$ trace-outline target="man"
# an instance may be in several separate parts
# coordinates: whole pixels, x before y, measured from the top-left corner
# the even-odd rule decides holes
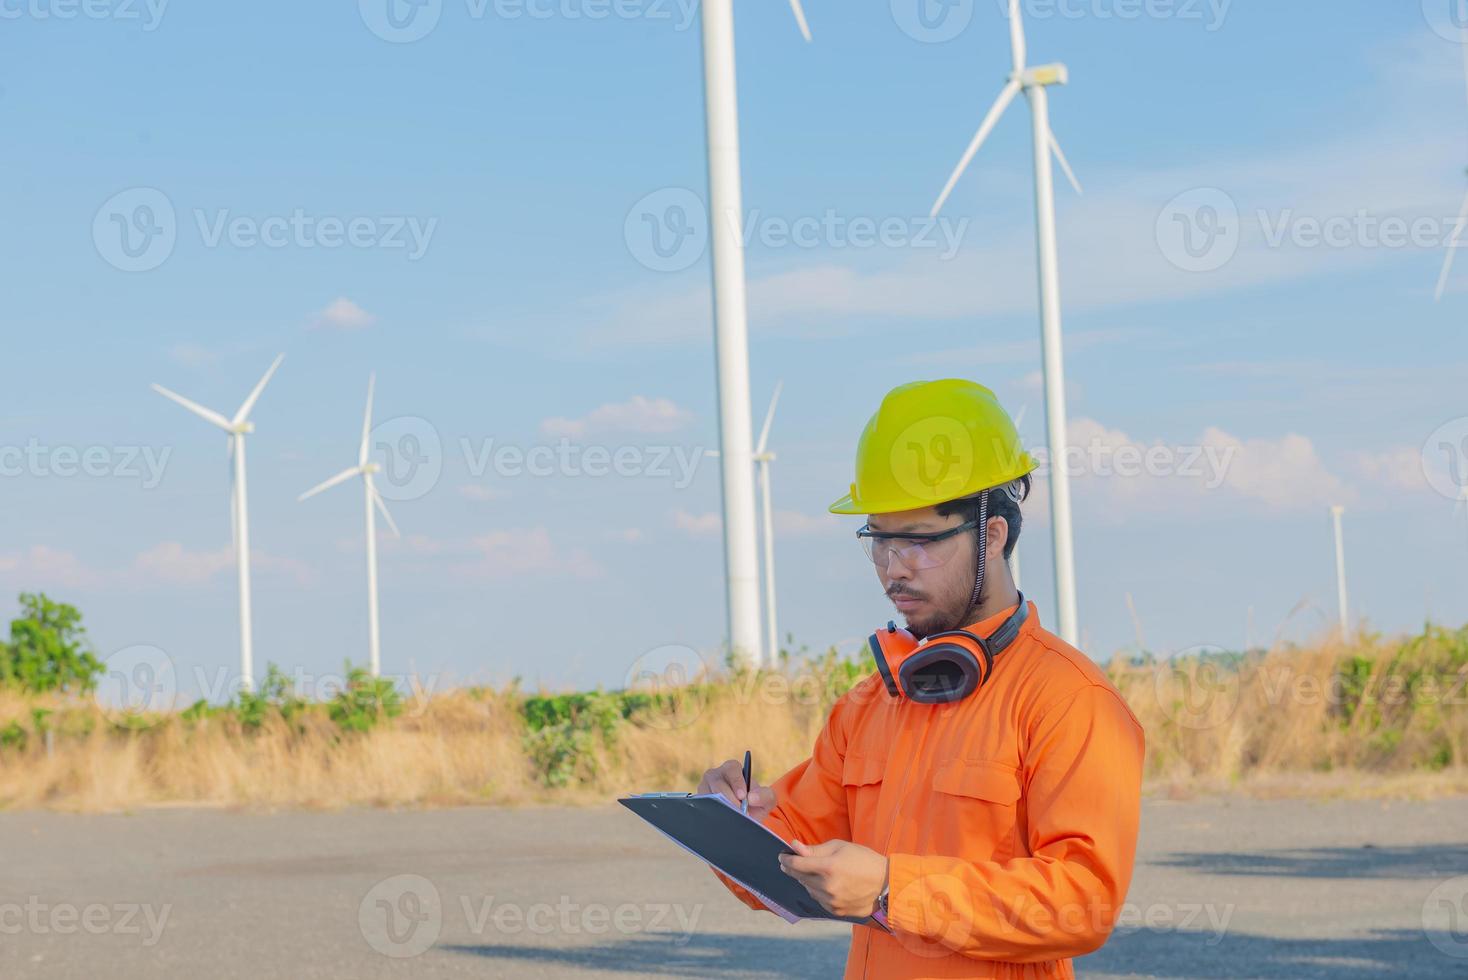
[[[885,626],[870,641],[880,670],[836,702],[809,758],[768,786],[749,788],[749,812],[793,846],[781,865],[827,909],[846,918],[876,916],[877,925],[854,925],[846,977],[1074,977],[1070,958],[1099,949],[1111,930],[1131,880],[1138,825],[1144,738],[1142,726],[1094,662],[1041,627],[1035,607],[1019,596],[1006,563],[1021,529],[1020,508],[1036,465],[991,391],[969,381],[947,380],[903,385],[888,394],[860,437],[851,492],[829,508],[834,513],[868,515],[859,535],[883,589],[906,622],[907,633]],[[747,794],[739,761],[707,771],[698,789],[739,801]],[[752,908],[763,908],[758,898],[724,878],[725,884]]]

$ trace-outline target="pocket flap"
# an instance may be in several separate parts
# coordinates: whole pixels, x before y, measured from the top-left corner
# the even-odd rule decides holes
[[[886,763],[886,758],[860,755],[855,753],[848,753],[843,761],[841,782],[846,786],[855,786],[879,783],[883,780]]]
[[[933,787],[937,791],[1005,805],[1014,804],[1021,796],[1020,775],[1018,769],[999,762],[954,759],[941,764],[934,774]]]

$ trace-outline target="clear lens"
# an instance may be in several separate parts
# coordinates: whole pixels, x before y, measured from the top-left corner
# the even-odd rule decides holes
[[[925,541],[901,538],[871,537],[864,536],[859,539],[867,556],[880,568],[887,568],[894,556],[907,568],[915,570],[935,567],[946,562],[956,550],[961,537],[955,536],[936,541]]]

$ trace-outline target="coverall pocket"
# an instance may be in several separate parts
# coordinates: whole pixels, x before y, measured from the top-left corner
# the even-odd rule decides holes
[[[878,829],[876,824],[877,806],[882,787],[886,765],[886,757],[848,752],[842,763],[841,781],[846,797],[847,809],[853,841],[868,846],[874,846]]]
[[[933,776],[936,824],[947,834],[954,834],[954,844],[962,843],[964,854],[982,860],[1004,861],[1014,856],[1021,785],[1019,769],[1000,762],[981,760],[952,759],[940,764]]]

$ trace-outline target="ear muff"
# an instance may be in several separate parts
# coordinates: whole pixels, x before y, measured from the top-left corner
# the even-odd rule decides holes
[[[995,656],[1014,641],[1027,616],[1026,602],[1021,594],[1015,613],[987,639],[965,630],[948,631],[932,634],[919,642],[907,629],[898,629],[892,622],[869,638],[869,646],[889,695],[925,704],[949,703],[968,697],[981,687],[993,672]]]
[[[976,691],[992,671],[993,656],[983,638],[962,630],[939,633],[918,642],[907,630],[900,630],[890,623],[887,628],[871,636],[869,644],[888,692],[894,697],[904,697],[917,703],[936,704],[961,700]]]

